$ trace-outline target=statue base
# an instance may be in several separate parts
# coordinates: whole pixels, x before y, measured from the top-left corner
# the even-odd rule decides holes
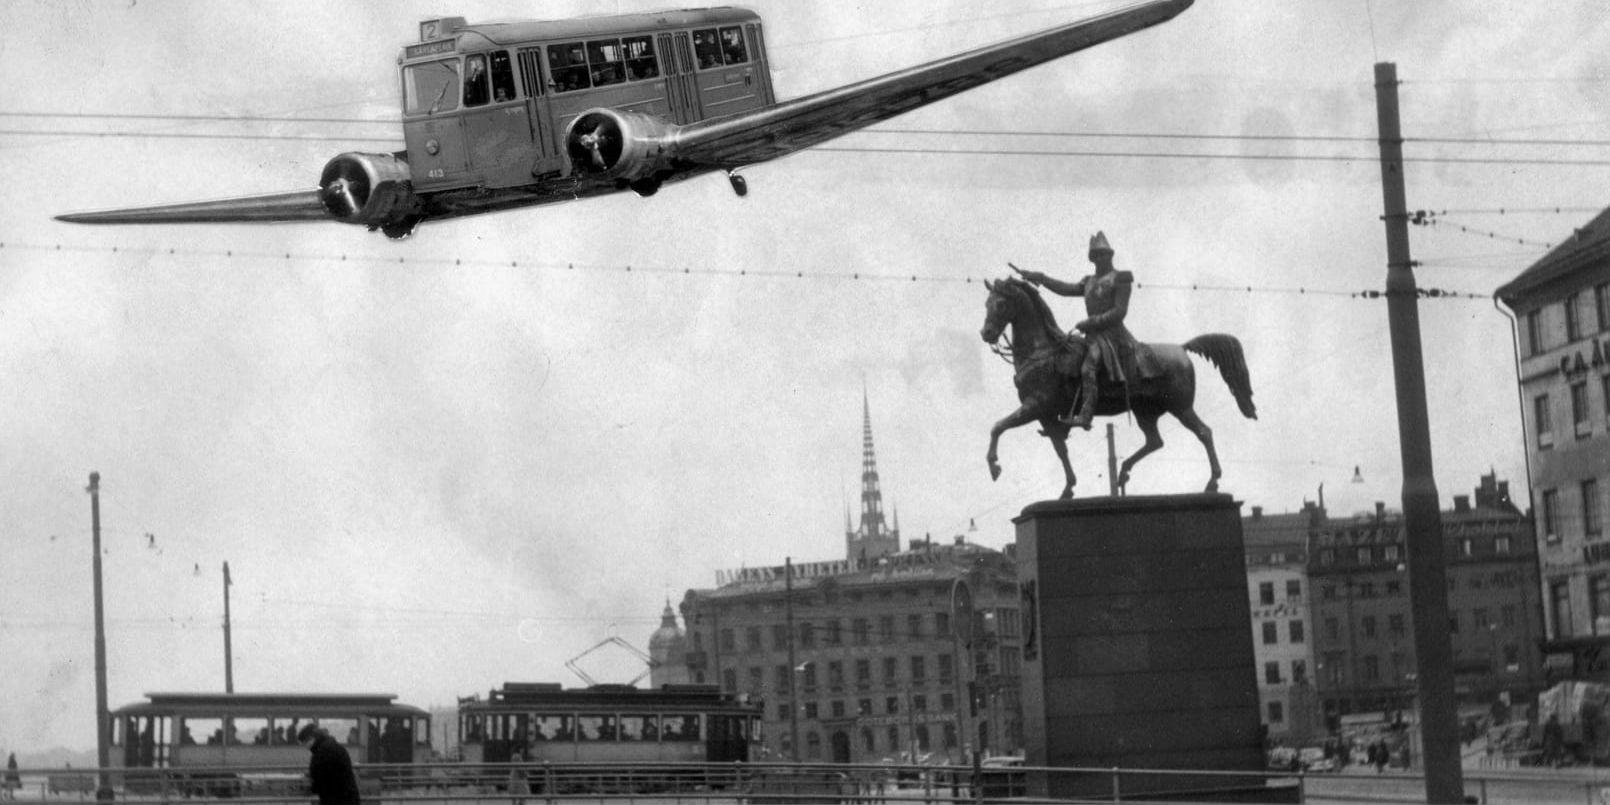
[[[1025,601],[1025,637],[1022,696],[1027,767],[1079,768],[1090,772],[1029,772],[1027,794],[1032,798],[1123,797],[1261,802],[1294,800],[1295,789],[1267,787],[1249,599],[1239,505],[1229,495],[1215,494],[1053,500],[1030,505],[1016,518],[1019,579]],[[1244,772],[1255,774],[1193,774],[1189,771]]]

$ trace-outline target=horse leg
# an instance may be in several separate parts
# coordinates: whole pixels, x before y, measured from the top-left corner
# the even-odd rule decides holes
[[[1065,472],[1065,486],[1059,499],[1071,499],[1073,495],[1073,489],[1076,483],[1076,478],[1070,462],[1066,441],[1069,432],[1067,427],[1059,424],[1052,426],[1047,426],[1042,433],[1050,440]]]
[[[997,448],[999,436],[1007,430],[1021,426],[1038,418],[1033,409],[1028,404],[1022,404],[1015,411],[1003,418],[992,426],[989,446],[986,457],[992,480],[997,480],[1002,471],[997,459]]]
[[[1117,483],[1120,495],[1127,494],[1126,488],[1129,480],[1131,468],[1140,460],[1163,446],[1163,441],[1158,431],[1157,425],[1160,414],[1153,411],[1134,411],[1137,424],[1141,429],[1145,437],[1145,443],[1122,463]]]
[[[1199,439],[1206,451],[1210,464],[1211,475],[1204,492],[1218,492],[1218,481],[1221,476],[1221,469],[1215,449],[1211,428],[1202,421],[1193,408],[1187,408],[1173,412],[1176,418]]]

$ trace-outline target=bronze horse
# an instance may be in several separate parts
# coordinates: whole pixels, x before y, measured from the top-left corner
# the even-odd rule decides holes
[[[1078,369],[1083,358],[1084,339],[1060,330],[1049,307],[1033,285],[1015,277],[984,283],[989,294],[981,337],[1000,353],[1010,355],[1021,405],[992,427],[987,459],[992,479],[1000,477],[996,443],[1004,431],[1038,420],[1042,434],[1050,439],[1065,472],[1066,482],[1061,498],[1072,498],[1076,479],[1069,461],[1066,442],[1070,427],[1057,419],[1071,408],[1079,388]],[[1216,493],[1221,472],[1210,429],[1194,411],[1195,373],[1188,351],[1202,356],[1217,366],[1244,416],[1256,419],[1248,371],[1240,342],[1231,335],[1207,333],[1182,344],[1148,344],[1160,372],[1124,385],[1110,383],[1103,372],[1095,411],[1100,417],[1132,412],[1147,441],[1123,462],[1116,484],[1122,495],[1135,463],[1164,445],[1156,427],[1161,416],[1169,412],[1196,436],[1206,449],[1212,473],[1204,491]],[[1010,345],[1005,351],[995,346],[1010,325]]]

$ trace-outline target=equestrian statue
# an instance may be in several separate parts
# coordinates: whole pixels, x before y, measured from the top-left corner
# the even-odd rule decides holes
[[[1145,444],[1124,460],[1116,484],[1122,495],[1135,463],[1164,445],[1156,426],[1163,413],[1170,413],[1202,441],[1212,470],[1205,491],[1216,492],[1221,471],[1210,428],[1194,412],[1195,372],[1187,353],[1196,353],[1216,365],[1245,417],[1257,419],[1248,372],[1240,341],[1227,334],[1200,335],[1181,345],[1139,343],[1124,324],[1134,280],[1132,273],[1114,269],[1112,248],[1101,231],[1090,240],[1089,257],[1097,271],[1072,283],[1007,264],[1023,277],[984,282],[989,294],[981,337],[998,352],[1012,361],[1021,406],[994,425],[986,458],[993,479],[1001,475],[996,450],[1002,432],[1037,420],[1063,466],[1066,481],[1061,498],[1071,498],[1076,480],[1067,454],[1066,439],[1073,427],[1089,429],[1094,418],[1131,412],[1146,438]],[[1087,315],[1071,332],[1062,332],[1037,285],[1064,296],[1083,296]],[[1010,327],[1009,346],[997,345]]]

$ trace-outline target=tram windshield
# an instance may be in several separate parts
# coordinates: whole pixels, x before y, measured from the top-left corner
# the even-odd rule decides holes
[[[459,67],[456,58],[409,65],[403,69],[404,112],[410,115],[457,110],[459,102]],[[484,57],[481,62],[484,69]]]

